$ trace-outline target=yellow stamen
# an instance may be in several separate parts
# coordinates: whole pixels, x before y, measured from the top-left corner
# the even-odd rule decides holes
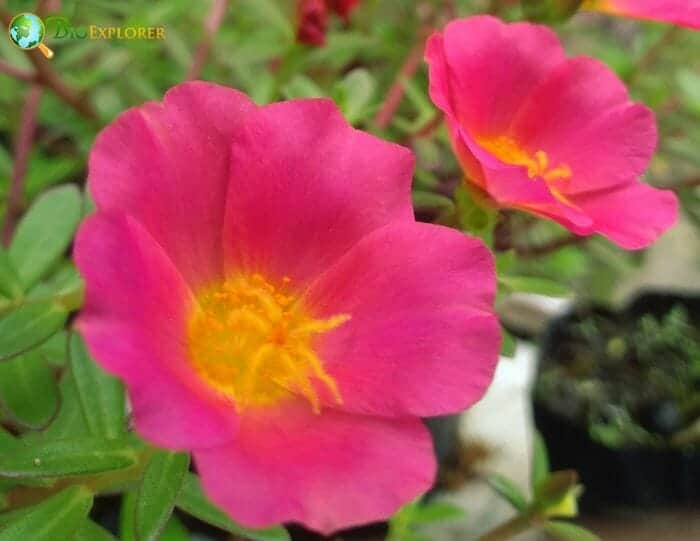
[[[309,314],[300,298],[288,289],[292,280],[285,276],[278,285],[271,284],[260,274],[234,276],[220,283],[205,288],[196,295],[196,302],[187,324],[187,344],[192,365],[204,381],[232,400],[237,409],[271,406],[297,394],[307,399],[315,413],[320,413],[321,402],[314,380],[327,388],[337,403],[343,402],[335,380],[326,370],[314,347],[317,336],[331,331],[349,320],[350,316],[346,314],[335,315],[325,319],[316,319]]]
[[[560,164],[553,168],[550,167],[549,157],[546,152],[542,150],[538,150],[532,155],[522,148],[516,140],[508,136],[498,136],[492,137],[480,138],[478,141],[481,146],[504,162],[510,164],[523,166],[527,168],[527,173],[530,178],[541,177],[547,182],[561,180],[569,180],[572,176],[572,169],[566,164]]]

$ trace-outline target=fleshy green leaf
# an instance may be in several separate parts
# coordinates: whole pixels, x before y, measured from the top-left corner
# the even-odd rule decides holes
[[[487,479],[490,486],[507,501],[518,511],[524,511],[528,506],[527,498],[516,484],[509,479],[499,474],[492,474]]]
[[[431,502],[419,504],[414,509],[412,515],[412,522],[417,525],[433,523],[434,522],[444,522],[466,518],[465,510],[454,504],[448,502],[436,501]]]
[[[117,541],[117,539],[108,531],[91,520],[85,520],[77,529],[71,541]]]
[[[533,490],[538,486],[549,476],[550,468],[548,454],[545,442],[540,432],[536,431],[534,435],[533,448],[532,476],[531,485]]]
[[[67,317],[67,311],[57,303],[48,301],[28,304],[12,311],[0,318],[0,361],[10,358],[26,351],[44,341],[63,327]]]
[[[125,398],[123,384],[116,378],[108,374],[103,370],[91,359],[83,341],[78,334],[73,334],[70,339],[69,352],[70,365],[75,382],[82,411],[91,434],[95,436],[103,436],[107,438],[116,438],[125,432]]]
[[[72,486],[48,498],[39,504],[29,508],[14,512],[14,518],[0,532],[0,541],[48,541],[71,540],[81,525],[92,505],[93,497],[91,493],[87,488],[80,486]]]
[[[511,291],[531,293],[552,296],[566,296],[571,293],[570,289],[565,285],[553,281],[548,279],[538,277],[522,276],[509,276],[499,276],[500,283]]]
[[[544,510],[557,506],[570,495],[572,490],[578,490],[578,474],[572,470],[565,470],[552,473],[535,487],[535,497],[538,508]]]
[[[42,437],[46,440],[58,440],[62,439],[86,437],[90,435],[88,427],[80,405],[76,384],[72,373],[68,372],[64,374],[59,385],[59,390],[61,397],[60,404],[60,409],[56,418],[42,434],[37,433],[37,436]]]
[[[135,518],[136,502],[137,496],[135,491],[134,491],[124,493],[120,510],[119,521],[119,535],[121,541],[136,541],[135,526]]]
[[[11,455],[0,456],[0,477],[55,477],[81,475],[128,468],[136,462],[136,453],[126,440],[106,440],[99,438],[84,438],[67,440],[40,442],[17,450]]]
[[[340,108],[349,123],[354,124],[364,119],[372,112],[369,105],[375,91],[376,83],[369,71],[363,68],[358,68],[349,72],[336,86],[334,94]]]
[[[568,522],[560,521],[551,521],[545,524],[544,529],[547,533],[556,539],[562,541],[601,541],[598,536],[584,528]]]
[[[136,533],[138,541],[156,541],[171,515],[189,466],[189,455],[185,453],[178,453],[162,451],[155,453],[150,459],[145,469],[142,482],[137,493],[135,523]]]
[[[40,196],[20,221],[18,225],[9,248],[9,257],[17,271],[24,288],[27,289],[39,281],[59,259],[70,243],[81,216],[82,199],[79,191],[73,184],[50,189]]]
[[[38,429],[47,425],[55,414],[58,407],[58,388],[52,370],[36,349],[0,364],[0,404],[20,423],[31,428]]]
[[[239,525],[230,520],[226,514],[208,500],[202,491],[199,480],[195,475],[188,473],[176,503],[177,507],[189,514],[201,520],[234,534],[256,541],[275,541],[290,540],[289,533],[282,527],[274,527],[261,530],[252,530]]]
[[[13,299],[19,297],[23,292],[19,277],[10,259],[8,254],[4,249],[0,247],[0,294],[8,298]]]
[[[502,337],[501,352],[500,352],[502,356],[511,357],[515,355],[516,348],[517,346],[515,338],[504,328],[501,329]]]
[[[191,538],[187,529],[177,517],[177,516],[173,514],[168,521],[159,538],[158,541],[190,541]]]

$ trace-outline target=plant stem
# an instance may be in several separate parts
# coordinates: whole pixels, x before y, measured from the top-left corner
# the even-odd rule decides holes
[[[186,79],[190,80],[199,78],[205,63],[214,38],[222,22],[226,12],[227,4],[227,0],[213,0],[210,10],[203,24],[203,36],[196,50],[193,62],[186,75]]]
[[[0,72],[8,76],[21,81],[25,82],[32,83],[36,82],[36,78],[35,74],[31,71],[15,66],[1,59],[0,60]]]
[[[30,86],[27,92],[21,115],[20,124],[15,144],[13,165],[5,219],[2,234],[3,245],[8,246],[10,242],[16,221],[21,213],[24,195],[24,185],[29,157],[36,128],[36,117],[43,90],[41,86],[35,84]]]
[[[374,123],[380,128],[384,128],[388,125],[399,106],[403,98],[406,83],[411,79],[419,67],[423,57],[425,39],[428,33],[424,28],[419,33],[418,38],[405,60],[388,91],[374,119]]]
[[[528,515],[519,515],[504,523],[480,537],[477,541],[505,541],[510,539],[517,535],[530,529],[532,518]]]
[[[626,78],[626,82],[630,86],[635,82],[641,73],[655,64],[659,58],[664,48],[672,42],[680,32],[680,27],[670,24],[668,28],[654,44],[649,47],[633,68]]]

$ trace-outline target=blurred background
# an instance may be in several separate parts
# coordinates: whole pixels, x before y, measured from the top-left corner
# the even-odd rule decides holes
[[[429,539],[469,539],[516,513],[503,494],[515,487],[527,495],[531,490],[534,430],[541,432],[552,470],[576,469],[583,488],[581,522],[605,540],[692,541],[700,538],[700,32],[658,23],[639,22],[584,12],[553,24],[570,55],[593,55],[606,63],[628,84],[632,97],[656,110],[661,142],[645,179],[655,186],[674,189],[682,202],[680,223],[645,252],[624,252],[601,237],[573,238],[557,225],[513,212],[502,213],[491,240],[497,253],[501,281],[497,308],[508,334],[496,379],[485,399],[464,415],[431,421],[442,465],[434,498],[464,507],[466,516],[426,526]],[[427,95],[427,69],[422,59],[425,37],[454,17],[489,12],[511,20],[523,19],[523,5],[505,0],[364,0],[346,18],[330,14],[324,44],[298,43],[299,8],[294,0],[49,1],[38,7],[26,0],[1,1],[3,19],[25,10],[61,15],[62,21],[48,19],[45,42],[56,54],[51,61],[15,48],[8,39],[0,39],[0,222],[5,246],[18,220],[41,194],[59,184],[85,185],[87,155],[99,129],[124,110],[149,100],[159,100],[169,87],[188,78],[200,78],[241,89],[260,104],[296,97],[328,96],[336,101],[352,125],[412,148],[417,156],[413,193],[418,219],[469,228],[483,218],[459,190],[462,176],[440,117]],[[88,26],[164,26],[165,40],[96,40],[79,38]],[[67,256],[48,280],[78,281]],[[510,485],[494,488],[494,474],[505,477]],[[381,534],[368,531],[349,538],[372,539]]]

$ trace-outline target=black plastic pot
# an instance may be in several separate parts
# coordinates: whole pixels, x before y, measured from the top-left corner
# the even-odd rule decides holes
[[[601,511],[611,506],[626,506],[649,507],[671,504],[700,502],[700,451],[697,447],[685,450],[675,449],[664,450],[641,447],[615,449],[604,446],[590,437],[587,427],[578,425],[560,413],[551,411],[546,406],[535,402],[535,421],[547,444],[553,469],[573,468],[578,471],[586,488],[580,503],[583,509],[590,511]],[[543,336],[540,353],[541,359],[566,359],[572,324],[580,321],[593,313],[604,318],[611,325],[638,318],[647,313],[660,317],[669,312],[672,307],[679,304],[685,306],[694,325],[700,326],[700,296],[686,297],[675,295],[649,292],[641,295],[617,314],[601,307],[578,308],[553,322]]]

